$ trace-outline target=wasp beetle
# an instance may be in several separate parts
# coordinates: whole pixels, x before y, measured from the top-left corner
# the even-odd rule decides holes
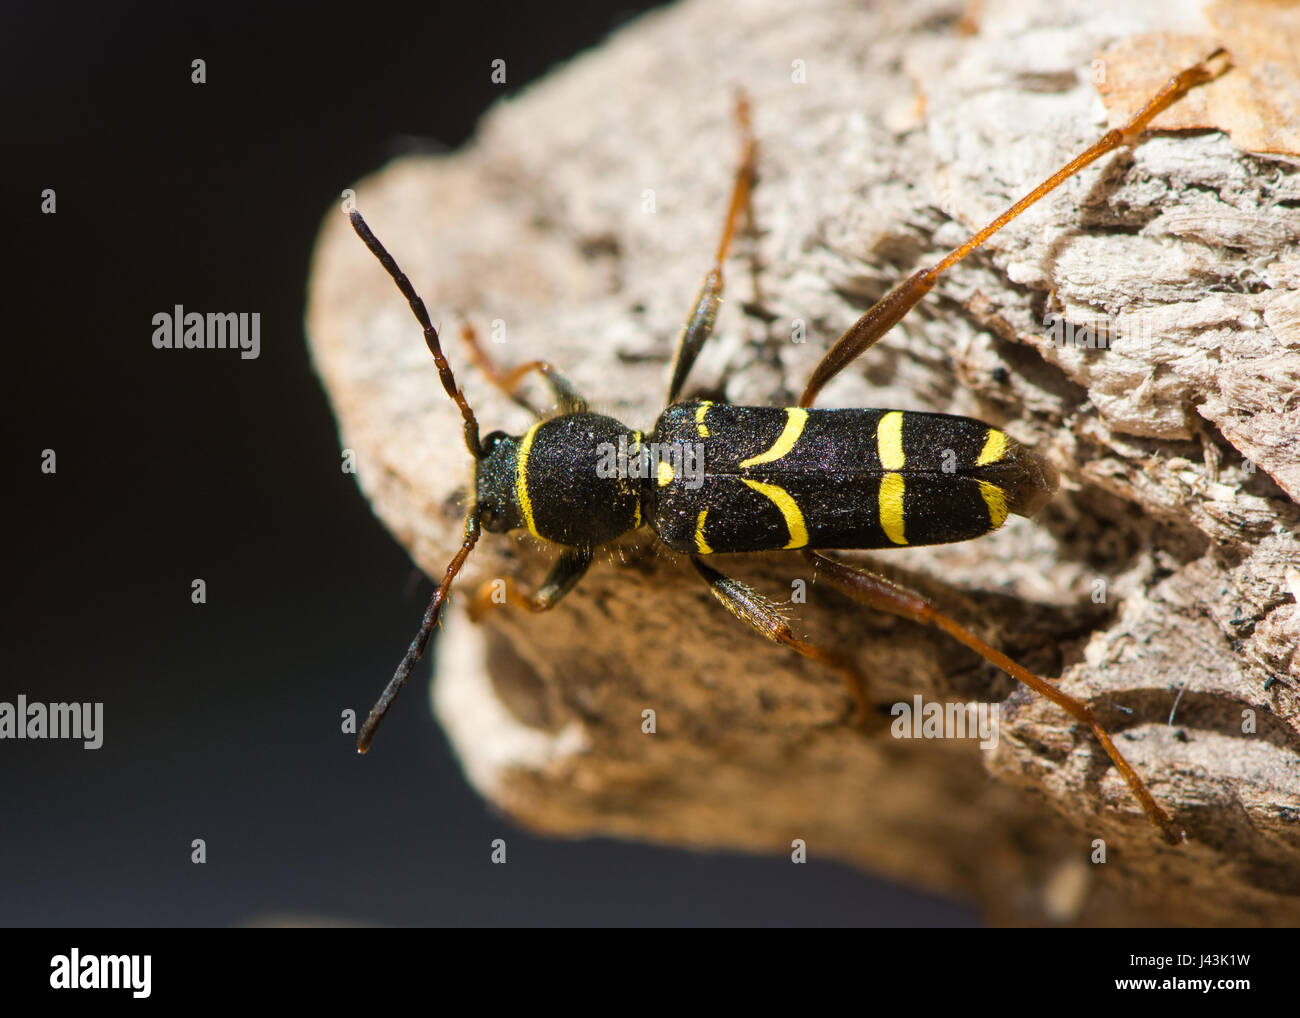
[[[967,540],[1000,528],[1009,514],[1032,515],[1052,496],[1058,482],[1055,468],[996,428],[966,417],[883,409],[814,409],[812,405],[823,386],[891,329],[932,289],[942,274],[1042,196],[1107,152],[1136,141],[1155,116],[1193,87],[1216,77],[1230,65],[1221,49],[1172,78],[1127,123],[1104,136],[933,266],[914,273],[865,312],[828,351],[810,376],[796,407],[767,408],[678,399],[693,364],[713,327],[723,291],[723,268],[740,213],[748,204],[756,158],[744,98],[737,103],[744,147],[716,255],[682,332],[664,410],[648,434],[593,411],[551,364],[537,360],[506,370],[490,362],[467,324],[462,334],[490,380],[515,400],[522,378],[537,371],[553,390],[558,409],[516,437],[497,431],[481,437],[478,422],[453,374],[420,296],[357,211],[347,210],[354,230],[394,280],[422,328],[444,389],[462,414],[464,439],[476,466],[474,500],[467,517],[464,538],[431,599],[418,633],[358,735],[358,751],[366,752],[384,715],[428,643],[454,580],[483,532],[524,531],[557,548],[558,556],[540,587],[529,597],[511,589],[510,601],[531,611],[547,611],[580,581],[598,548],[631,531],[647,526],[667,549],[687,556],[720,603],[761,634],[839,672],[855,701],[855,720],[865,725],[877,720],[857,665],[833,651],[797,637],[772,601],[707,564],[711,553],[798,551],[835,587],[872,608],[936,626],[1091,729],[1151,821],[1170,845],[1182,842],[1183,832],[1158,804],[1088,707],[988,645],[918,594],[856,565],[821,554],[825,550],[886,548]]]

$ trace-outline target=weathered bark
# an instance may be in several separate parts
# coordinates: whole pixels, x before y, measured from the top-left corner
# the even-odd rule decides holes
[[[686,562],[661,550],[646,532],[611,549],[560,607],[541,617],[501,608],[480,628],[453,612],[440,643],[436,704],[476,788],[523,824],[555,834],[605,833],[683,845],[788,852],[791,844],[980,902],[994,922],[1292,924],[1300,913],[1300,574],[1300,454],[1300,165],[1292,147],[1300,92],[1293,63],[1270,61],[1261,43],[1300,53],[1296,16],[1268,4],[1247,17],[1182,3],[906,3],[865,11],[855,2],[689,4],[646,17],[485,118],[477,141],[452,157],[404,159],[357,186],[359,207],[422,292],[484,429],[524,430],[527,418],[472,369],[455,329],[462,308],[505,363],[550,359],[604,412],[649,429],[661,406],[678,329],[713,251],[736,151],[731,89],[749,92],[760,144],[754,232],[728,264],[728,301],[689,387],[737,403],[786,405],[831,341],[896,280],[958,243],[1108,126],[1098,83],[1117,107],[1217,43],[1230,47],[1238,66],[1161,121],[1201,131],[1155,133],[1070,181],[957,268],[895,332],[827,388],[820,404],[930,409],[982,417],[1041,451],[1062,471],[1062,491],[1043,514],[974,543],[861,557],[925,592],[1006,652],[1092,703],[1159,800],[1189,832],[1186,846],[1164,847],[1098,745],[1057,711],[937,632],[861,610],[812,577],[798,555],[719,558],[717,565],[781,599],[807,579],[808,603],[791,606],[799,632],[858,657],[878,700],[1005,699],[1001,741],[984,755],[972,741],[869,739],[841,725],[847,702],[836,676],[758,638],[715,603]],[[438,577],[460,540],[469,468],[457,418],[404,303],[336,211],[321,231],[308,317],[314,355],[374,508],[427,572]],[[538,581],[552,555],[529,540],[485,536],[463,576],[460,601],[490,577]],[[1116,333],[1108,350],[1086,347],[1092,323]],[[401,648],[376,648],[376,683]],[[1052,340],[1054,315],[1080,344]],[[1095,838],[1105,840],[1107,864],[1090,863]],[[1273,154],[1244,152],[1220,128]],[[656,711],[656,734],[642,733],[644,710]]]

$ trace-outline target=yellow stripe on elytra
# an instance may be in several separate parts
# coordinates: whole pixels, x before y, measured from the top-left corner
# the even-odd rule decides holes
[[[658,486],[666,486],[672,482],[674,478],[674,470],[668,461],[660,460],[658,464],[657,473]]]
[[[995,530],[1001,527],[1007,518],[1008,510],[1006,499],[1006,493],[998,486],[983,480],[978,481],[981,494],[989,510],[991,530]]]
[[[642,524],[642,516],[640,502],[638,497],[634,502],[634,520],[632,529],[638,529]],[[639,431],[634,431],[632,445],[638,447],[638,452],[643,439],[643,433]],[[631,446],[629,446],[629,455],[631,452]]]
[[[705,419],[708,409],[714,404],[710,401],[702,401],[698,407],[696,412],[695,419],[697,427],[697,432],[699,437],[709,437],[709,429],[705,423]]]
[[[740,469],[778,460],[790,452],[802,434],[808,417],[808,411],[803,408],[786,408],[787,419],[784,429],[775,442],[767,451],[739,462]]]
[[[880,524],[887,537],[894,543],[900,545],[907,544],[904,526],[905,483],[901,474],[891,472],[882,476],[878,497]]]
[[[784,518],[791,538],[784,548],[790,550],[808,545],[808,536],[803,515],[794,498],[780,486],[742,478],[744,483],[773,502]]]
[[[541,537],[536,528],[530,499],[528,494],[526,474],[527,462],[535,435],[542,422],[538,422],[531,426],[522,439],[517,457],[516,480],[516,500],[521,509],[527,529],[536,537]]]
[[[707,514],[707,508],[698,514],[696,530],[695,531],[695,542],[698,554],[712,554],[712,549],[707,543],[704,536],[705,521]]]
[[[878,454],[882,467],[888,471],[902,470],[906,462],[902,443],[903,413],[899,411],[891,411],[882,416],[877,426],[877,436]]]
[[[986,442],[976,462],[977,468],[998,462],[1005,456],[1007,449],[1007,436],[999,430],[990,427],[987,432]]]

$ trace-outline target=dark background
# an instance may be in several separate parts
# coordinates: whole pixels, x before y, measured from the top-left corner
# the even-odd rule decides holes
[[[689,853],[610,841],[533,840],[496,814],[469,789],[427,707],[424,670],[386,724],[378,751],[362,761],[338,726],[343,707],[365,712],[411,636],[430,590],[339,468],[336,429],[307,357],[302,328],[308,261],[318,226],[343,188],[396,155],[431,142],[460,146],[487,105],[600,39],[638,11],[570,0],[542,5],[416,4],[399,16],[361,5],[275,17],[241,6],[45,4],[7,10],[2,113],[7,224],[3,390],[9,478],[4,660],[0,700],[103,701],[106,735],[98,752],[65,741],[0,742],[0,923],[11,925],[200,925],[309,920],[395,924],[973,924],[973,915],[955,905],[892,888],[834,863]],[[260,311],[262,356],[153,350],[151,317],[179,303],[198,311]],[[489,864],[490,839],[508,838],[509,864]],[[507,60],[509,86],[489,82],[490,60]],[[190,864],[191,839],[207,840],[207,865]],[[41,189],[57,189],[57,214],[40,214]],[[190,603],[192,578],[207,580],[208,604]],[[207,84],[190,84],[192,59],[207,60]],[[39,472],[43,449],[57,451],[57,474]]]

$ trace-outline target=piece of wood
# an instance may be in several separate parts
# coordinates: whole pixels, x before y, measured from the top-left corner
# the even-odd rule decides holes
[[[841,725],[847,700],[836,676],[757,638],[715,603],[688,563],[657,549],[646,532],[603,553],[579,588],[550,614],[529,617],[504,606],[479,628],[454,612],[439,643],[438,710],[477,789],[522,824],[558,835],[601,833],[681,845],[785,853],[801,838],[809,851],[979,902],[993,922],[1289,924],[1300,914],[1300,591],[1286,579],[1300,558],[1300,168],[1293,155],[1248,153],[1204,120],[1194,133],[1156,133],[1064,185],[955,270],[897,330],[827,388],[819,404],[938,410],[986,418],[1047,455],[1063,474],[1062,491],[1036,522],[1015,519],[996,535],[963,545],[871,555],[873,565],[920,588],[994,644],[1092,703],[1158,799],[1189,831],[1186,846],[1164,847],[1098,746],[1058,712],[938,633],[861,610],[810,575],[798,554],[727,558],[714,564],[784,600],[804,581],[807,602],[790,605],[797,631],[857,656],[882,702],[953,697],[1003,702],[999,744],[983,754],[973,741],[868,739]],[[905,3],[871,10],[836,0],[789,6],[763,0],[747,5],[691,3],[643,18],[486,117],[474,144],[451,157],[403,159],[357,185],[358,206],[422,293],[483,428],[522,432],[528,419],[473,370],[455,331],[462,308],[501,361],[552,360],[600,410],[649,429],[661,406],[678,331],[715,243],[738,144],[731,117],[733,87],[750,94],[759,144],[755,226],[727,265],[727,302],[687,390],[748,404],[789,405],[822,352],[887,287],[955,245],[1107,128],[1107,110],[1092,79],[1109,58],[1112,83],[1163,48],[1223,32],[1189,3]],[[427,572],[438,576],[459,543],[470,467],[458,421],[405,303],[336,210],[327,215],[314,264],[308,322],[313,354],[373,507]],[[529,541],[486,535],[466,568],[460,603],[486,578],[539,581],[552,555]],[[1244,42],[1233,72],[1203,90],[1202,115],[1244,75],[1294,97],[1295,67],[1259,66]],[[403,648],[375,648],[374,694]],[[421,709],[419,690],[408,690],[395,709]]]

